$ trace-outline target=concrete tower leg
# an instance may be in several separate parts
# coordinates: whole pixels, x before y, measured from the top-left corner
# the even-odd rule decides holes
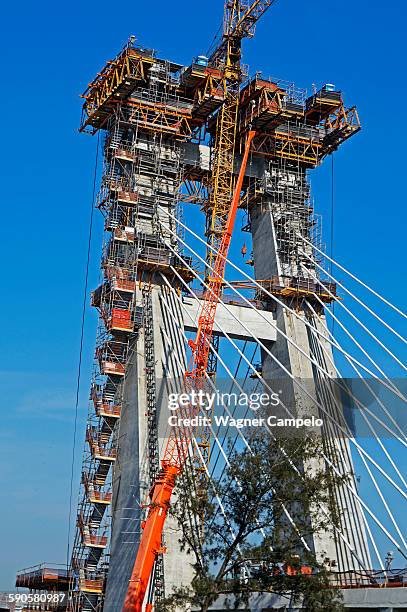
[[[348,442],[329,418],[323,414],[309,396],[318,398],[318,402],[344,426],[342,411],[335,406],[332,391],[316,366],[311,363],[309,356],[329,373],[329,377],[335,377],[332,352],[329,343],[312,334],[306,323],[310,323],[316,330],[328,336],[325,318],[322,312],[316,316],[303,304],[296,300],[291,303],[296,309],[296,316],[280,305],[270,301],[268,307],[275,308],[277,327],[290,338],[291,343],[278,332],[276,342],[268,346],[273,357],[262,351],[262,373],[265,380],[279,379],[279,385],[284,378],[285,395],[292,411],[298,416],[320,415],[325,421],[321,431],[327,454],[334,450],[335,460],[340,470],[352,479],[353,466]],[[261,203],[254,205],[251,210],[251,223],[255,277],[259,280],[272,280],[278,285],[283,286],[304,278],[306,274],[300,264],[308,260],[299,258],[295,237],[299,232],[310,239],[309,224],[310,209],[303,196],[305,176],[301,175],[297,193],[296,206],[292,205],[298,171],[294,170],[291,177],[287,170],[279,176],[290,184],[290,191],[284,189],[280,182],[278,195],[266,195]],[[327,557],[341,571],[371,567],[363,519],[359,505],[346,487],[340,487],[334,493],[341,520],[340,529],[348,545],[339,537],[330,533],[315,534],[310,544],[319,559]],[[279,361],[306,389],[306,393],[300,391],[298,386],[292,383],[275,359]],[[302,348],[302,354],[295,346]],[[274,167],[274,174],[278,173]]]
[[[149,469],[148,422],[146,411],[146,330],[141,329],[131,348],[129,363],[126,369],[123,409],[120,425],[118,445],[118,457],[114,473],[111,542],[111,553],[104,608],[108,612],[115,612],[122,608],[136,554],[140,536],[141,504],[145,501],[150,485]],[[154,277],[155,284],[150,285],[153,322],[152,330],[154,342],[155,364],[155,379],[157,394],[158,417],[163,423],[167,418],[166,396],[169,392],[178,391],[181,372],[180,364],[185,362],[184,342],[181,333],[183,322],[179,304],[168,295],[165,287]],[[190,583],[193,573],[188,555],[180,550],[176,526],[170,517],[166,523],[164,538],[171,538],[171,546],[164,556],[165,593],[170,594],[174,587]],[[142,304],[142,290],[137,288],[136,302]],[[159,442],[160,456],[165,439],[161,438]],[[171,315],[167,312],[170,307]]]
[[[185,360],[185,349],[182,335],[183,319],[179,305],[167,296],[162,274],[171,275],[170,266],[177,263],[164,241],[174,241],[168,228],[173,230],[174,224],[167,210],[174,214],[180,177],[180,155],[179,143],[171,137],[145,130],[137,113],[126,108],[118,116],[114,129],[120,160],[109,172],[115,177],[115,184],[131,185],[131,195],[120,192],[121,201],[133,198],[131,207],[113,206],[109,214],[116,241],[120,240],[116,265],[128,267],[132,272],[136,287],[133,302],[135,318],[141,317],[129,348],[123,385],[123,406],[117,436],[117,458],[113,474],[112,519],[110,546],[110,560],[106,588],[104,610],[113,612],[122,608],[137,553],[143,515],[141,505],[146,503],[151,486],[160,468],[160,459],[165,441],[165,427],[160,440],[158,422],[168,420],[166,395],[173,384],[179,392],[179,380]],[[169,518],[163,535],[172,541],[168,553],[160,556],[155,569],[155,598],[170,593],[174,587],[189,583],[192,577],[192,571],[186,554],[179,549],[176,527]],[[149,95],[152,100],[161,100],[160,88],[167,78],[168,65],[157,63],[150,71]],[[127,155],[122,160],[121,146]]]

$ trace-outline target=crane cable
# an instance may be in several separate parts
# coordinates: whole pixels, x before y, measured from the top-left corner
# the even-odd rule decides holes
[[[82,364],[84,337],[84,332],[86,313],[87,296],[89,275],[91,247],[93,229],[94,207],[96,188],[99,153],[100,136],[98,131],[94,169],[93,185],[88,234],[85,278],[83,290],[83,296],[80,339],[76,386],[75,414],[74,419],[74,424],[72,448],[71,470],[70,481],[68,530],[67,543],[67,569],[69,566],[71,529],[72,511],[73,486],[76,446],[78,415],[79,398]]]

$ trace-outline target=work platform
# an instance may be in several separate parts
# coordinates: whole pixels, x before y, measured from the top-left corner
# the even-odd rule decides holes
[[[59,591],[67,591],[69,587],[69,573],[66,566],[58,566],[51,564],[44,563],[27,568],[17,573],[16,580],[16,588],[26,588],[38,591],[42,590]]]
[[[395,570],[357,572],[353,571],[333,574],[332,579],[334,585],[340,589],[342,599],[345,610],[352,612],[397,612],[407,609],[407,569]],[[268,593],[254,593],[250,599],[248,607],[236,608],[252,612],[266,612],[274,610],[289,610],[293,612],[306,612],[305,608],[291,606],[287,597]],[[212,612],[224,612],[227,608],[224,603],[223,596],[208,609]]]
[[[399,612],[407,609],[407,588],[403,587],[396,587],[392,588],[372,588],[346,589],[342,591],[344,608],[349,612]],[[263,594],[256,594],[251,597],[248,607],[238,607],[237,610],[243,610],[246,612],[267,612],[278,611],[285,612],[288,608],[289,601],[277,595]],[[227,608],[222,598],[209,607],[209,612],[224,612],[231,608]],[[290,612],[307,612],[304,608],[290,607]]]
[[[337,574],[333,576],[334,584],[341,586],[341,592],[345,609],[350,612],[396,612],[407,609],[407,570],[390,570],[386,572],[380,571],[362,574],[357,572],[347,572],[343,574]],[[67,569],[49,564],[43,564],[22,570],[17,576],[16,586],[20,588],[47,592],[52,591],[59,592],[68,590],[69,578]],[[287,610],[287,598],[267,593],[254,593],[250,599],[249,607],[240,607],[236,609],[254,612],[267,612],[273,610]],[[95,576],[91,579],[77,579],[76,587],[80,592],[100,594],[103,587],[103,580]],[[228,609],[225,605],[224,598],[220,597],[209,609],[212,612],[224,612]],[[51,605],[46,608],[36,604],[24,606],[24,610],[63,610],[66,608]],[[291,612],[303,612],[303,608],[290,607]],[[2,608],[7,610],[7,602],[5,601]],[[369,587],[366,582],[373,582]]]

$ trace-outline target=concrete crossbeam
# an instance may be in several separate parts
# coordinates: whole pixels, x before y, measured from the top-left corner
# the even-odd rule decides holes
[[[235,305],[227,305],[219,304],[217,309],[215,321],[214,334],[224,336],[222,329],[234,339],[253,340],[253,335],[265,342],[275,342],[277,333],[276,331],[274,313],[267,311],[258,311],[245,306]],[[202,300],[198,300],[190,297],[183,297],[184,306],[183,310],[184,322],[184,326],[187,331],[196,331]],[[239,320],[237,322],[234,316]]]

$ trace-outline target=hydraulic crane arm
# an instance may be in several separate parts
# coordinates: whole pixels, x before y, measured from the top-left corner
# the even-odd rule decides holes
[[[141,612],[145,596],[156,558],[162,551],[162,538],[164,526],[177,476],[183,471],[193,433],[189,427],[178,430],[172,428],[161,463],[162,468],[151,489],[149,509],[146,521],[142,527],[142,534],[125,601],[123,612]],[[192,354],[191,365],[185,374],[185,380],[191,382],[195,380],[198,384],[203,381],[206,371],[214,325],[217,305],[221,296],[227,257],[232,235],[250,148],[255,132],[249,131],[240,170],[229,212],[226,228],[222,238],[221,245],[215,259],[214,268],[204,295],[195,342],[191,342]],[[194,417],[193,411],[199,411],[199,407],[188,406],[183,416]],[[146,611],[152,609],[151,604],[147,604]]]
[[[190,369],[189,375],[193,377],[203,377],[207,367],[214,324],[217,305],[221,296],[225,273],[226,261],[232,235],[246,167],[251,143],[255,135],[255,131],[249,131],[241,166],[232,201],[228,216],[227,223],[222,238],[219,249],[214,262],[213,269],[210,273],[207,284],[200,316],[198,320],[198,328],[195,342],[190,341],[189,343],[193,353],[193,370]]]

